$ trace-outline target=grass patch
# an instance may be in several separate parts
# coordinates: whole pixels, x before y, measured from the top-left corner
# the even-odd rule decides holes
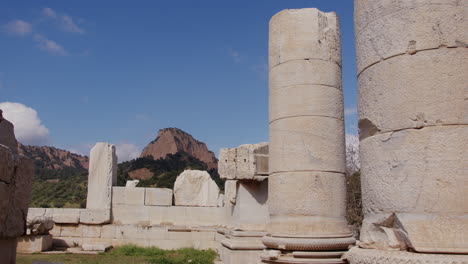
[[[188,264],[213,264],[217,254],[215,251],[211,250],[202,251],[189,248],[174,250],[163,250],[154,247],[148,248],[144,248],[133,245],[127,245],[118,247],[109,252],[96,255],[62,254],[55,255],[37,254],[17,254],[17,264],[30,264],[36,261],[43,261],[52,263],[75,264],[129,264]]]

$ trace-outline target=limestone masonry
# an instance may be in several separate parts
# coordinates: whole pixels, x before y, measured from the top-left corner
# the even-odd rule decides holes
[[[0,109],[0,263],[11,264],[16,263],[16,257],[17,237],[26,234],[26,224],[28,212],[28,206],[30,199],[33,175],[33,163],[30,159],[18,154],[17,148],[18,148],[12,123],[2,117],[2,112]]]
[[[322,253],[326,251],[345,250],[356,242],[347,227],[345,216],[345,156],[343,100],[341,78],[341,49],[338,17],[333,13],[325,13],[315,9],[302,9],[298,10],[284,10],[273,16],[270,22],[269,57],[270,81],[270,131],[269,154],[269,206],[270,220],[267,226],[267,235],[262,239],[265,246],[270,249],[262,258],[264,263],[309,263],[320,260],[324,263],[341,263],[340,254]]]
[[[468,89],[468,0],[355,0],[355,35],[357,56],[358,100],[362,196],[364,218],[357,242],[346,222],[345,141],[339,19],[335,13],[325,13],[313,8],[283,10],[272,17],[269,28],[269,142],[220,149],[219,163],[206,146],[176,129],[163,129],[141,155],[157,158],[183,150],[208,164],[210,169],[219,167],[219,175],[225,182],[223,195],[207,171],[185,170],[176,179],[174,189],[138,187],[139,180],[128,181],[125,187],[116,186],[117,158],[114,145],[98,142],[90,152],[87,204],[85,209],[59,208],[28,208],[33,170],[32,162],[19,154],[12,124],[0,117],[0,263],[15,263],[16,249],[20,252],[41,252],[51,247],[78,247],[85,251],[104,251],[113,246],[129,244],[166,249],[191,248],[216,250],[223,264],[244,264],[275,263],[290,264],[313,263],[388,264],[409,263],[468,264]],[[143,180],[153,174],[147,168],[132,171],[132,178]]]
[[[362,194],[365,218],[362,226],[359,247],[346,254],[348,261],[353,263],[468,263],[468,179],[467,175],[468,153],[468,125],[467,103],[468,65],[468,2],[449,0],[409,1],[399,0],[355,0],[355,25],[359,94],[359,116]],[[462,255],[449,255],[455,253]]]

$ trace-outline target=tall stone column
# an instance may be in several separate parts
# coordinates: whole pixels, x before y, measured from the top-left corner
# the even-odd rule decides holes
[[[341,49],[338,16],[334,13],[325,13],[313,8],[294,10],[284,10],[273,16],[270,22],[269,56],[270,100],[270,118],[269,201],[270,221],[268,228],[269,235],[263,238],[264,244],[271,249],[268,256],[264,256],[264,263],[310,263],[310,259],[320,256],[333,258],[322,263],[342,263],[339,259],[342,252],[326,253],[319,251],[334,251],[345,250],[355,241],[347,227],[345,216],[345,147],[343,103],[341,76]]]
[[[410,251],[421,253],[449,253],[468,254],[468,107],[467,103],[468,73],[468,1],[446,0],[408,1],[404,0],[355,0],[355,28],[359,93],[359,117],[363,204],[365,219],[361,230],[360,247],[352,250],[348,257],[351,263],[382,263],[384,259],[390,263],[398,263],[404,259],[406,263],[440,263],[436,261],[461,259],[468,261],[468,255],[431,255],[403,252]],[[415,262],[406,262],[411,259]]]

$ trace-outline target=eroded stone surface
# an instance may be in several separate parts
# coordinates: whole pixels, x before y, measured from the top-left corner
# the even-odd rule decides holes
[[[420,129],[414,129],[382,134],[367,138],[360,142],[361,154],[362,188],[364,212],[368,214],[373,213],[411,212],[432,213],[466,213],[468,209],[468,177],[466,177],[466,164],[468,164],[468,126],[437,126]]]
[[[268,180],[260,182],[253,181],[247,182],[239,181],[236,202],[232,210],[230,226],[233,230],[265,230],[267,224],[269,220],[269,215],[267,203],[268,201]]]
[[[378,214],[366,215],[361,231],[361,238],[360,247],[365,248],[372,249],[413,251],[430,253],[434,252],[447,253],[465,253],[468,243],[465,238],[468,237],[468,223],[466,215],[462,214],[410,213],[394,213],[390,214]]]
[[[3,145],[0,145],[0,172],[4,173],[0,179],[0,213],[0,239],[6,239],[15,238],[24,234],[27,220],[28,206],[30,199],[33,174],[33,162],[24,156],[16,156],[10,149]]]
[[[433,264],[468,264],[468,256],[466,255],[433,254],[425,254],[400,251],[379,250],[371,249],[362,249],[358,247],[353,247],[342,257],[351,264],[380,264],[384,263],[399,264],[418,264],[422,263]]]
[[[345,220],[345,190],[344,186],[345,156],[343,100],[341,85],[341,52],[338,19],[335,13],[323,13],[316,9],[299,9],[297,10],[284,10],[274,16],[270,22],[269,58],[270,66],[270,111],[269,196],[270,221],[266,230],[272,235],[264,237],[264,244],[269,248],[285,250],[335,250],[335,244],[329,242],[336,238],[345,241],[342,248],[354,243]],[[316,261],[309,258],[295,259],[291,256],[283,256],[273,259],[267,258],[265,263],[312,263]],[[335,263],[336,260],[328,259],[326,263]]]
[[[198,206],[203,206],[216,207],[218,199],[219,193],[219,188],[214,181],[206,171],[190,170],[186,170],[178,176],[174,185],[174,193],[175,205]]]
[[[247,144],[239,146],[235,148],[227,149],[220,149],[220,158],[218,164],[220,177],[223,179],[237,180],[238,179],[253,179],[257,176],[268,176],[268,143],[260,143],[256,144]]]
[[[112,186],[116,184],[117,180],[117,157],[115,153],[115,146],[107,143],[97,143],[90,152],[90,164],[88,180],[88,189],[87,204],[86,208],[91,209],[110,209],[112,196]]]
[[[466,85],[468,81],[468,49],[455,48],[457,49],[442,49],[425,51],[411,56],[399,56],[379,63],[369,68],[359,76],[359,120],[367,119],[381,133],[410,128],[420,128],[428,126],[463,124],[468,124],[468,89]],[[360,123],[360,134],[365,134],[372,126]]]
[[[343,120],[338,119],[312,116],[300,116],[296,117],[278,120],[270,124],[270,146],[269,163],[270,177],[273,173],[293,171],[304,171],[308,170],[337,172],[344,173],[345,169],[344,131]]]
[[[146,188],[145,195],[145,205],[152,205],[171,206],[172,204],[173,196],[173,192],[171,189],[165,188]]]
[[[406,54],[410,55],[423,50],[451,47],[466,47],[468,43],[468,31],[466,30],[468,5],[466,1],[448,0],[409,1],[403,0],[355,0],[355,25],[357,70],[359,74],[367,67],[382,60],[398,55]]]
[[[313,8],[305,9],[286,9],[274,15],[270,21],[269,34],[270,38],[269,47],[269,59],[270,69],[279,64],[295,60],[303,60],[305,59],[331,61],[341,66],[341,54],[339,24],[338,18],[335,13],[325,13]]]

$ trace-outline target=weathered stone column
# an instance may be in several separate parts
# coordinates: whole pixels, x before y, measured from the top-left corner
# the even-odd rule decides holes
[[[14,132],[13,124],[2,117],[2,110],[0,110],[0,263],[5,264],[12,264],[16,263],[16,258],[17,238],[26,233],[26,225],[28,210],[28,206],[30,201],[34,167],[32,160],[18,154],[18,147]]]
[[[80,222],[90,224],[101,224],[110,222],[110,218],[112,199],[112,186],[117,184],[117,157],[115,151],[115,146],[107,143],[97,143],[92,149],[90,153],[90,158],[88,182],[88,189],[86,210],[81,211]]]
[[[341,252],[333,254],[306,251],[323,251],[346,250],[354,241],[345,220],[345,154],[342,86],[341,81],[341,50],[338,18],[335,13],[324,13],[316,9],[283,10],[274,16],[270,22],[269,56],[270,104],[269,208],[271,220],[268,229],[269,234],[263,238],[264,244],[269,248],[282,251],[271,251],[269,257],[265,257],[264,261],[269,263],[277,260],[282,263],[291,259],[295,263],[311,263],[307,257],[315,258],[320,254],[335,259],[322,263],[342,263],[339,259]]]
[[[437,263],[441,259],[448,260],[463,259],[467,261],[467,256],[441,256],[406,253],[401,251],[468,254],[468,111],[467,101],[468,69],[468,1],[446,0],[408,1],[404,0],[355,0],[355,27],[359,92],[359,117],[363,203],[365,218],[361,232],[361,248],[391,250],[400,250],[400,254],[386,251],[355,249],[347,256],[351,263],[380,263],[385,255],[389,263],[397,263],[401,260],[428,260],[423,263]]]

